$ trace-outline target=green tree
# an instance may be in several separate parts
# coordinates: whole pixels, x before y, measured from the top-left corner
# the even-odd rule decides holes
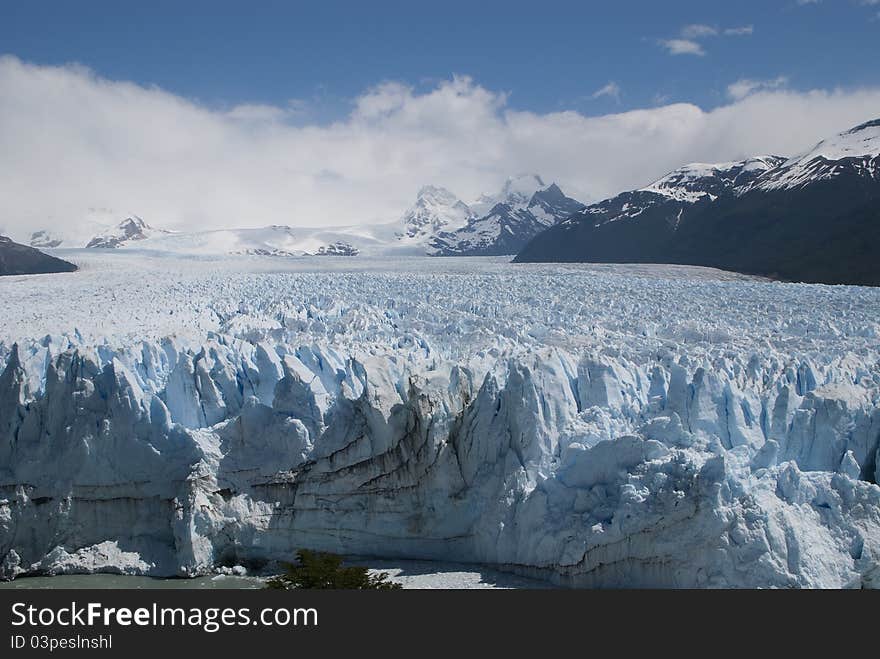
[[[357,566],[344,566],[342,557],[332,553],[298,550],[297,555],[298,562],[294,564],[287,564],[285,573],[267,581],[267,589],[363,589],[386,590],[401,589],[401,584],[390,581],[388,573],[369,574],[368,568]]]

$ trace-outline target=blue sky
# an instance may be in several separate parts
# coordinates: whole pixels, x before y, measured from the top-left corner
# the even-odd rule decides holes
[[[728,86],[738,80],[786,80],[789,87],[800,89],[873,85],[880,81],[880,3],[863,0],[705,2],[461,1],[427,2],[293,2],[165,1],[14,2],[3,0],[0,4],[0,51],[37,64],[82,63],[107,78],[156,86],[215,107],[245,103],[297,104],[313,122],[334,119],[349,112],[352,100],[366,89],[389,79],[426,89],[453,74],[469,75],[484,87],[509,93],[509,107],[540,112],[567,109],[593,114],[687,100],[708,109],[728,101]],[[679,42],[686,52],[673,55],[669,49]],[[603,87],[612,92],[593,97]]]
[[[724,162],[769,153],[788,156],[808,150],[819,140],[880,115],[880,0],[778,0],[734,2],[520,2],[514,1],[356,2],[90,1],[0,0],[0,229],[15,236],[48,226],[85,227],[135,213],[159,227],[178,228],[267,225],[331,226],[394,221],[404,213],[424,184],[445,186],[466,202],[499,189],[508,176],[534,172],[582,201],[594,201],[643,185],[688,162]]]

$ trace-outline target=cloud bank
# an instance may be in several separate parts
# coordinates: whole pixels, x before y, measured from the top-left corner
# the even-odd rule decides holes
[[[38,228],[72,229],[86,222],[94,208],[109,209],[119,218],[134,212],[157,226],[184,229],[266,225],[321,226],[393,221],[411,204],[418,188],[429,183],[444,185],[466,200],[497,189],[509,174],[535,171],[583,200],[595,200],[647,183],[685,162],[730,160],[758,153],[792,154],[807,149],[820,138],[876,116],[880,107],[880,89],[795,91],[760,86],[733,95],[729,104],[707,111],[687,102],[594,117],[570,111],[541,114],[511,109],[504,93],[488,90],[467,77],[455,77],[421,94],[400,83],[387,83],[371,89],[355,100],[347,118],[329,125],[301,124],[301,107],[248,105],[218,111],[154,87],[104,79],[79,66],[52,67],[32,65],[8,56],[0,59],[0,226],[19,238]]]

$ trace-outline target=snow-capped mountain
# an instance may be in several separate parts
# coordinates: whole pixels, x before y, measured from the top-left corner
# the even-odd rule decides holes
[[[427,242],[427,253],[436,256],[461,256],[514,254],[533,237],[545,229],[581,210],[585,206],[574,199],[567,197],[555,183],[548,186],[535,174],[508,179],[500,193],[494,197],[485,195],[469,207],[476,213],[462,227],[454,231],[442,231]]]
[[[71,217],[65,217],[63,221],[53,218],[49,219],[46,225],[25,236],[21,236],[23,242],[40,249],[67,248],[79,248],[83,247],[96,236],[114,232],[118,230],[119,214],[108,208],[90,208],[81,214],[75,214]]]
[[[110,248],[123,251],[134,249],[144,251],[214,257],[228,255],[244,255],[286,257],[315,255],[402,254],[416,255],[424,254],[424,249],[418,240],[406,241],[401,239],[400,224],[352,226],[344,227],[292,227],[284,225],[272,225],[261,227],[229,228],[192,231],[171,231],[151,226],[140,217],[134,216],[112,226],[94,226],[93,222],[84,225],[91,233],[85,235],[83,226],[77,226],[63,231],[46,229],[33,232],[29,241],[31,246],[43,248]]]
[[[822,141],[807,153],[787,161],[759,182],[759,187],[764,190],[793,189],[842,177],[855,177],[879,181],[880,177],[880,118],[866,123]]]
[[[880,285],[880,270],[872,247],[880,241],[880,121],[876,119],[827,139],[803,155],[786,161],[774,155],[718,165],[690,165],[667,175],[648,186],[587,207],[584,211],[535,237],[518,255],[516,261],[654,262],[709,266],[800,281]]]
[[[187,232],[166,232],[142,240],[121,245],[123,249],[213,257],[229,255],[287,257],[304,257],[314,255],[336,255],[355,256],[364,252],[372,255],[381,254],[398,242],[395,233],[397,226],[383,225],[356,227],[312,228],[271,225],[264,227],[219,229]]]
[[[521,174],[516,176],[509,177],[504,184],[500,192],[496,194],[483,194],[474,202],[470,206],[475,216],[486,216],[497,204],[505,204],[517,208],[528,205],[533,195],[537,192],[547,187],[541,177],[536,174]]]
[[[55,248],[61,246],[64,242],[64,238],[59,234],[45,230],[40,230],[32,233],[29,242],[30,246],[36,248]]]
[[[468,205],[446,188],[430,185],[421,188],[414,203],[396,223],[322,228],[277,226],[188,232],[160,232],[141,238],[126,238],[115,242],[116,246],[158,251],[208,255],[237,254],[267,256],[343,255],[347,256],[418,255],[469,255],[512,254],[539,231],[583,208],[582,204],[564,195],[556,184],[546,185],[537,175],[510,177],[497,195],[485,195],[472,205]],[[481,216],[474,209],[482,209],[491,201],[488,211]],[[111,236],[120,233],[121,225]]]
[[[769,155],[751,158],[741,161],[713,164],[693,163],[673,171],[644,188],[640,191],[653,193],[671,200],[693,203],[706,200],[711,201],[730,193],[738,195],[744,193],[764,174],[784,162],[785,158]]]
[[[152,251],[215,256],[224,255],[292,256],[303,255],[292,228],[284,225],[272,225],[268,227],[228,229],[172,233],[152,237],[136,244],[127,245],[129,247]]]
[[[341,241],[337,241],[329,245],[321,246],[316,253],[317,256],[357,256],[361,251],[349,243]]]
[[[149,225],[140,217],[134,215],[125,219],[109,230],[94,237],[85,244],[86,248],[118,248],[134,242],[172,233],[166,230],[155,228]]]
[[[643,222],[653,220],[676,227],[684,215],[722,198],[741,195],[753,186],[760,176],[782,163],[785,159],[778,156],[761,156],[741,161],[715,164],[693,163],[672,171],[644,188],[619,194],[615,197],[590,205],[581,212],[584,218],[573,218],[571,222],[586,221],[598,226],[607,223],[636,218]]]
[[[420,240],[429,238],[441,231],[450,231],[462,227],[474,215],[470,208],[450,191],[442,187],[428,185],[421,188],[418,193],[416,202],[404,215],[402,219],[403,226],[401,236],[404,240]]]
[[[80,231],[49,229],[34,230],[29,239],[30,245],[41,248],[72,247],[105,248],[127,248],[207,256],[234,255],[277,256],[284,257],[318,255],[376,256],[463,255],[513,254],[536,233],[583,208],[583,204],[565,196],[556,184],[546,185],[538,175],[510,177],[496,195],[484,195],[469,205],[443,186],[427,185],[419,190],[414,204],[395,222],[383,224],[325,227],[292,227],[279,225],[251,228],[238,228],[190,231],[169,231],[152,226],[135,214],[116,224],[96,223],[90,215],[88,222],[72,223]]]

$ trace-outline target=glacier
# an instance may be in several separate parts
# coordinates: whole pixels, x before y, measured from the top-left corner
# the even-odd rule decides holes
[[[178,258],[126,250],[126,254],[57,250],[80,267],[78,274],[4,278],[0,285],[8,310],[0,322],[0,576],[104,572],[159,576],[197,576],[219,567],[287,560],[300,547],[363,555],[479,563],[569,587],[877,587],[880,583],[880,319],[880,289],[780,283],[688,266],[511,264],[500,258],[326,259]]]

